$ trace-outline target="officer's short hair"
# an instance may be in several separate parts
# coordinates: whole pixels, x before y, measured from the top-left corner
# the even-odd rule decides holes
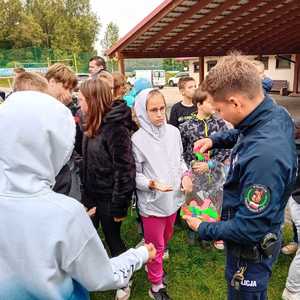
[[[215,101],[219,100],[220,101],[228,99],[229,95],[235,93],[245,94],[249,99],[254,99],[258,94],[262,93],[262,89],[261,78],[257,68],[252,61],[238,52],[234,52],[227,56],[222,57],[214,67],[210,70],[201,86],[206,91],[213,97]]]

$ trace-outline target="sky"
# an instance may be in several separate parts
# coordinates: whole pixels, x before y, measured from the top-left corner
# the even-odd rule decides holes
[[[120,34],[120,38],[127,34],[132,28],[136,25],[150,13],[158,6],[164,1],[162,0],[100,0],[91,0],[91,5],[93,12],[95,12],[99,18],[102,26],[98,38],[98,40],[95,46],[99,53],[100,49],[101,51],[100,41],[103,37],[106,27],[109,22],[113,22],[119,26]]]

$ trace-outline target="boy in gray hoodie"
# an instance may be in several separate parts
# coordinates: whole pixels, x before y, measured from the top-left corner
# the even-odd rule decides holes
[[[155,259],[148,263],[148,279],[152,285],[149,294],[152,299],[160,299],[165,300],[170,299],[163,283],[163,262],[162,258],[164,250],[172,236],[176,213],[185,199],[184,194],[192,191],[192,182],[187,171],[187,167],[182,156],[182,144],[179,130],[175,127],[166,123],[166,105],[164,97],[158,90],[150,89],[146,89],[139,94],[136,100],[134,109],[141,127],[132,137],[134,155],[136,163],[136,182],[138,198],[138,206],[142,219],[144,230],[144,235],[146,243],[151,242],[155,245],[157,252]]]

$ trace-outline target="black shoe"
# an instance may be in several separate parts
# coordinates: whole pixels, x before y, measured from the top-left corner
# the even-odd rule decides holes
[[[171,300],[171,299],[167,293],[167,292],[166,288],[161,288],[158,292],[154,292],[151,287],[151,289],[149,289],[149,295],[152,299],[159,300]]]

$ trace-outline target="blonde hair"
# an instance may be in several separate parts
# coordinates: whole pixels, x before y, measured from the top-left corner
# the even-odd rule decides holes
[[[101,71],[98,75],[97,78],[105,81],[112,90],[114,87],[114,80],[112,75],[108,71],[102,70]]]
[[[257,68],[260,75],[262,76],[264,73],[265,67],[263,63],[264,62],[262,62],[258,60],[253,60],[252,62],[256,68]]]
[[[113,78],[113,95],[115,99],[119,97],[123,97],[126,93],[126,79],[124,75],[118,72],[115,72],[112,74]]]
[[[154,96],[156,96],[160,95],[162,97],[165,107],[167,107],[165,98],[163,94],[157,89],[154,89],[150,91],[147,96],[146,105],[146,110],[148,110],[147,108],[149,100]]]
[[[24,72],[20,74],[19,75],[19,76],[15,78],[13,90],[16,91],[23,91],[30,90],[34,91],[47,92],[48,88],[48,83],[46,79],[41,75],[37,73],[31,72]]]
[[[230,94],[237,93],[246,95],[249,99],[253,99],[262,92],[261,79],[257,68],[252,61],[239,53],[235,52],[227,56],[222,57],[214,67],[210,71],[201,85],[204,91],[206,91],[216,100],[226,100]]]
[[[75,74],[72,70],[72,69],[65,65],[60,63],[56,63],[49,68],[48,71],[45,76],[48,81],[53,78],[56,82],[58,82],[62,83],[65,88],[67,88],[72,89],[76,87],[78,82]]]

